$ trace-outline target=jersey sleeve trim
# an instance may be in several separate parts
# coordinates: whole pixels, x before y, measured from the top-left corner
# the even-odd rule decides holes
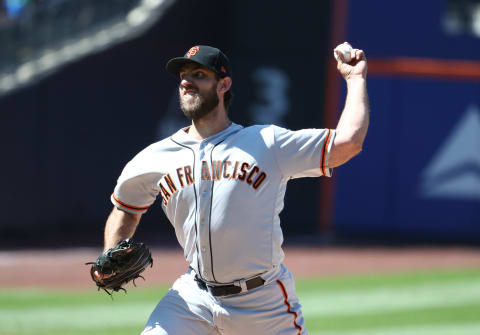
[[[151,206],[146,206],[140,207],[127,204],[119,200],[115,195],[116,194],[112,194],[112,200],[116,206],[121,207],[128,210],[129,212],[142,213],[146,212],[149,208]]]
[[[331,140],[333,141],[334,134],[332,134],[332,130],[328,128],[328,130],[325,140],[323,144],[322,152],[322,156],[321,160],[320,169],[323,176],[330,176],[330,170],[328,167],[328,161],[327,157],[331,146],[330,142]]]

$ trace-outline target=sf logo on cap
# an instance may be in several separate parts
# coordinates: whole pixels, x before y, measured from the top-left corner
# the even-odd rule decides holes
[[[186,58],[189,58],[195,55],[200,49],[198,46],[195,46],[191,48],[190,49],[188,52],[187,51]]]

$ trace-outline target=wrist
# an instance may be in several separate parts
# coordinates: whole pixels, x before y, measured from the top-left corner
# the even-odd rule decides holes
[[[347,76],[349,77],[345,78],[347,85],[347,86],[351,86],[366,85],[366,78],[362,75],[354,75],[350,76]]]

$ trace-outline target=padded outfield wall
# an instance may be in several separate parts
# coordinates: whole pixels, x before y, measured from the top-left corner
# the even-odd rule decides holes
[[[477,1],[406,1],[395,3],[376,0],[367,2],[345,1],[341,10],[348,14],[344,38],[368,51],[369,65],[369,77],[368,86],[371,103],[371,126],[362,154],[345,167],[337,169],[334,208],[333,230],[341,235],[372,240],[401,240],[443,242],[467,242],[478,243],[480,239],[480,22],[475,22],[475,11],[480,11]]]

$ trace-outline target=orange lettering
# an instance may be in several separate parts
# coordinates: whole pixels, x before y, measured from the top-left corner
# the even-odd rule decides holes
[[[238,176],[238,179],[244,181],[242,180],[246,180],[245,179],[247,172],[246,170],[250,168],[250,165],[249,164],[244,162],[242,165],[240,171],[241,169],[242,174]]]
[[[167,174],[164,178],[167,185],[172,193],[172,194],[176,192],[177,190],[177,188],[172,179],[170,175],[171,174]]]
[[[182,168],[178,168],[176,169],[177,173],[178,179],[180,183],[182,188],[184,187],[184,184],[183,179],[184,175],[181,172]]]
[[[192,56],[196,55],[196,53],[200,50],[199,46],[193,46],[195,47],[191,47],[187,53],[185,57],[187,58],[191,58]]]
[[[208,163],[206,161],[202,161],[202,168],[201,179],[204,180],[211,180],[210,171],[209,173]]]
[[[161,183],[159,183],[159,186],[161,190],[165,205],[167,204],[169,199],[170,199],[171,195]]]
[[[212,179],[215,180],[219,180],[221,179],[222,169],[222,162],[217,160],[216,160],[212,162]]]
[[[185,166],[184,169],[185,174],[186,178],[187,185],[193,184],[194,182],[194,180],[192,176],[192,170],[191,166]]]
[[[257,166],[254,166],[251,171],[247,179],[247,183],[250,184],[252,184],[252,176],[260,170]]]
[[[252,185],[255,190],[257,190],[261,185],[266,178],[268,176],[264,173],[266,172],[263,172],[259,174],[259,175],[253,183],[253,185]]]
[[[235,163],[233,174],[232,179],[237,179],[237,174],[239,162],[237,160]]]
[[[228,179],[230,176],[231,175],[227,173],[227,167],[232,164],[231,163],[230,161],[224,161],[223,164],[223,177],[224,179]]]

